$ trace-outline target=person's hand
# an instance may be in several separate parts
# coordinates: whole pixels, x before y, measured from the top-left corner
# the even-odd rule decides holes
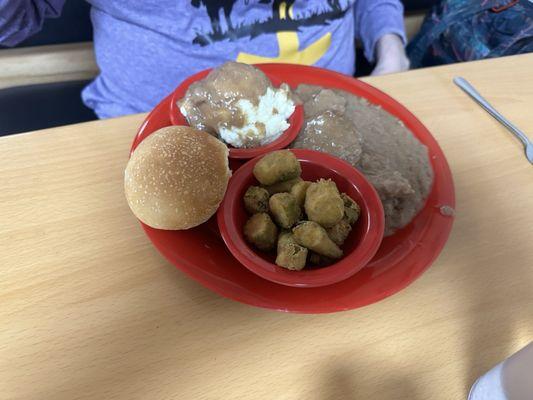
[[[376,66],[370,75],[381,75],[404,71],[409,69],[410,64],[405,51],[404,45],[400,37],[395,34],[385,34],[376,42]]]

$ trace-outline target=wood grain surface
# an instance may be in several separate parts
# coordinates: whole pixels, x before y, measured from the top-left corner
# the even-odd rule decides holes
[[[9,87],[33,84],[68,81],[94,78],[98,72],[92,42],[38,46],[9,49],[1,49],[0,54],[0,89]]]
[[[455,75],[463,75],[506,116],[533,137],[533,54],[522,56],[413,71],[395,75],[365,79],[402,102],[424,122],[444,149],[454,175],[457,199],[457,217],[449,242],[435,264],[411,286],[388,299],[361,309],[329,315],[292,315],[254,308],[222,298],[197,284],[167,262],[153,248],[129,210],[123,196],[122,176],[131,140],[144,116],[139,115],[0,138],[0,268],[0,399],[317,399],[464,399],[472,383],[480,375],[533,339],[533,167],[526,161],[519,142],[450,82]]]

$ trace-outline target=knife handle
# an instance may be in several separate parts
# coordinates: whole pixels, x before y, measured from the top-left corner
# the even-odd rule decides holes
[[[472,85],[462,77],[455,77],[453,80],[455,84],[461,88],[465,92],[473,99],[492,116],[508,129],[512,133],[519,139],[520,139],[526,147],[529,143],[529,138],[517,127],[508,120],[493,107],[486,99],[482,97]]]

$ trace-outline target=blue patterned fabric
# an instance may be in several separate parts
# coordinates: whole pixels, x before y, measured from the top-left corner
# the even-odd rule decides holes
[[[467,0],[443,0],[432,9],[425,19],[420,31],[407,47],[407,51],[413,68],[490,58],[522,53],[533,52],[533,2],[526,0],[513,1]]]

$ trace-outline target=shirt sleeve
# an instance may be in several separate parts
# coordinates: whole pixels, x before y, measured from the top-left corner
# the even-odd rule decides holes
[[[398,0],[356,0],[354,8],[355,20],[355,30],[356,38],[362,41],[365,56],[370,62],[374,62],[376,43],[380,37],[386,34],[396,34],[406,43],[403,15],[403,4]]]
[[[45,18],[54,18],[59,16],[65,0],[0,0],[0,44],[11,47],[16,45],[28,37],[38,32],[42,27]]]

